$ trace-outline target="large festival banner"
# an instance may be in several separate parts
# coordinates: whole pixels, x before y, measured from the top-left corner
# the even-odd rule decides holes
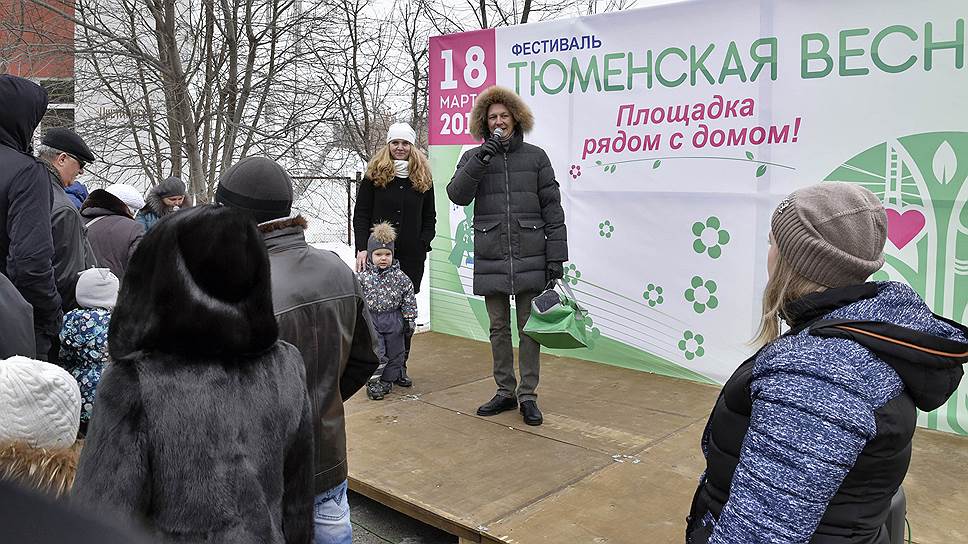
[[[515,89],[536,113],[536,128],[525,138],[548,151],[560,185],[567,222],[570,259],[565,277],[589,312],[593,347],[559,354],[709,383],[721,383],[753,350],[748,344],[760,319],[760,293],[765,285],[770,214],[778,202],[792,190],[814,183],[856,183],[878,194],[888,211],[889,228],[885,266],[871,279],[902,281],[916,289],[938,315],[968,322],[968,70],[965,59],[968,6],[963,0],[937,0],[914,3],[905,0],[811,1],[700,0],[574,19],[436,37],[430,40],[430,146],[439,218],[431,261],[431,317],[433,330],[487,341],[488,322],[482,298],[472,296],[474,208],[452,205],[444,192],[462,152],[477,144],[468,133],[469,114],[477,94],[493,83]],[[968,435],[968,379],[944,407],[919,417],[922,426]]]

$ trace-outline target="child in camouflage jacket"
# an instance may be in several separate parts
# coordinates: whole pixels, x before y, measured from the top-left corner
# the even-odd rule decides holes
[[[388,223],[384,222],[374,226],[368,242],[368,260],[366,268],[359,276],[366,304],[370,312],[377,335],[380,364],[367,384],[367,396],[374,400],[380,400],[391,390],[394,383],[404,387],[413,386],[406,372],[404,336],[414,330],[417,313],[417,306],[412,282],[401,269],[398,261],[394,259],[395,229]]]

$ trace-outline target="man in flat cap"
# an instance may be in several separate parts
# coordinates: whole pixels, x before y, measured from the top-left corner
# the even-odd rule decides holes
[[[55,280],[65,312],[76,308],[74,289],[79,273],[94,264],[86,239],[82,219],[77,208],[73,206],[65,191],[83,172],[86,164],[94,161],[95,157],[81,137],[71,130],[64,128],[51,128],[45,133],[37,150],[38,156],[48,167],[50,182],[53,186],[54,198],[51,210],[51,225],[54,248],[53,266],[55,271]]]
[[[36,350],[17,354],[46,360],[53,340],[58,336],[62,323],[61,299],[56,289],[52,265],[53,245],[50,227],[51,189],[45,169],[31,154],[31,142],[33,133],[47,109],[47,93],[42,87],[23,78],[5,74],[0,76],[0,152],[0,230],[0,271],[31,306]],[[16,328],[19,324],[0,320],[0,334],[6,336],[11,328]]]

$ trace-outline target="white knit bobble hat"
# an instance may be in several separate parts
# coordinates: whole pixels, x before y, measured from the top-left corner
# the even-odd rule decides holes
[[[81,396],[77,382],[67,371],[53,364],[19,356],[0,361],[0,442],[26,443],[35,448],[65,448],[74,444],[78,433],[81,405]]]
[[[394,123],[389,128],[387,133],[386,144],[393,140],[403,140],[408,142],[413,146],[416,142],[416,134],[414,129],[407,123]]]

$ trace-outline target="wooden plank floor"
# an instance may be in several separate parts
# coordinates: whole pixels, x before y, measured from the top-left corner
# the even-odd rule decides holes
[[[516,411],[488,418],[476,417],[475,408],[494,394],[489,345],[433,332],[415,336],[409,370],[416,385],[410,389],[396,388],[384,401],[370,401],[362,391],[346,404],[350,486],[356,491],[471,542],[628,544],[682,542],[685,517],[703,464],[698,440],[719,388],[593,363],[543,355],[538,399],[546,420],[541,427],[526,427]],[[914,458],[905,486],[914,542],[924,544],[968,542],[968,439],[920,429],[916,435]]]

